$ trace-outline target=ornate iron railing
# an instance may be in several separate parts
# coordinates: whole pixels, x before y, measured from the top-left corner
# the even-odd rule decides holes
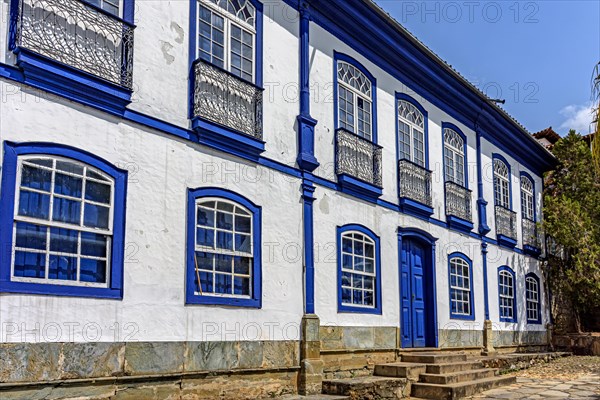
[[[404,159],[398,161],[399,191],[399,198],[408,198],[430,207],[432,207],[432,198],[431,187],[432,173],[423,167],[408,160]]]
[[[336,131],[336,174],[347,174],[358,179],[374,185],[378,187],[382,187],[382,147],[347,130],[341,128]]]
[[[516,217],[516,213],[513,211],[501,206],[496,206],[495,211],[496,231],[497,235],[502,235],[517,240]]]
[[[538,233],[537,225],[535,222],[525,218],[522,219],[522,224],[523,244],[528,245],[535,248],[540,248],[540,239]]]
[[[227,71],[202,60],[197,60],[194,67],[194,116],[202,118],[241,132],[262,141],[262,124],[263,90],[255,85],[240,78]]]
[[[467,221],[472,221],[472,213],[471,206],[472,192],[468,189],[460,185],[450,181],[445,184],[446,211],[446,215],[451,215]]]
[[[132,69],[133,63],[134,25],[127,22],[101,9],[79,0],[12,0],[16,6],[12,13],[13,34],[11,46],[26,49],[59,62],[89,73],[115,84],[132,90]]]

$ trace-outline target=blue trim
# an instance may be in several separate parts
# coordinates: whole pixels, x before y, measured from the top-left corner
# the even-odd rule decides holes
[[[512,248],[516,247],[517,243],[517,240],[501,234],[497,234],[497,244],[500,246],[512,249]]]
[[[338,81],[337,66],[339,61],[343,61],[348,63],[359,69],[371,81],[372,85],[372,137],[371,141],[376,144],[378,143],[377,126],[377,91],[376,78],[359,62],[353,58],[345,54],[335,51],[334,52],[333,76],[334,82],[334,129],[336,132],[339,128],[338,103]],[[356,131],[352,133],[358,134]]]
[[[473,273],[473,267],[471,259],[462,253],[458,252],[453,252],[448,257],[448,279],[449,297],[449,301],[450,319],[471,320],[475,320],[475,309],[474,296]],[[451,287],[451,268],[450,261],[455,258],[459,258],[463,260],[468,263],[469,267],[469,290],[470,314],[468,315],[456,314],[452,312],[451,297],[452,290]]]
[[[518,323],[517,310],[517,300],[516,293],[517,289],[516,282],[517,284],[515,272],[511,268],[507,266],[500,266],[498,269],[498,276],[497,274],[498,282],[498,294],[499,316],[499,320],[503,322]],[[511,318],[507,317],[503,317],[500,296],[500,271],[505,271],[511,274],[513,281],[513,317]]]
[[[484,306],[485,320],[490,320],[489,303],[489,295],[488,276],[487,259],[488,249],[488,245],[484,239],[481,244],[482,259],[483,273],[483,278],[484,300]]]
[[[13,232],[15,205],[16,175],[19,156],[36,154],[66,157],[92,166],[106,173],[114,179],[114,198],[112,252],[110,262],[110,283],[108,288],[96,288],[36,283],[11,282],[12,251],[3,251],[0,255],[0,292],[96,298],[123,299],[123,276],[124,268],[126,199],[127,183],[127,172],[116,167],[107,161],[88,152],[65,145],[51,143],[33,142],[17,143],[5,141],[4,146],[4,158],[3,162],[0,201],[0,241],[5,248],[12,249],[13,243]]]
[[[457,217],[453,215],[447,215],[447,220],[448,228],[467,233],[472,231],[474,227],[473,222]]]
[[[246,198],[229,190],[212,187],[194,189],[188,189],[187,216],[187,249],[186,304],[218,305],[239,307],[262,308],[262,285],[261,232],[262,226],[261,217],[262,213],[261,207],[256,205]],[[197,200],[204,197],[215,197],[229,200],[243,206],[249,210],[253,218],[253,244],[252,293],[251,298],[234,298],[213,296],[209,294],[195,295],[195,290],[197,281],[194,258],[196,231],[196,204]]]
[[[399,203],[400,209],[403,213],[414,216],[418,218],[427,218],[432,215],[434,211],[433,208],[416,201],[409,198],[400,198]]]
[[[400,160],[399,153],[398,143],[399,145],[398,135],[399,125],[398,104],[399,100],[403,100],[408,102],[415,106],[424,116],[424,146],[425,168],[429,170],[429,139],[428,130],[429,120],[427,111],[417,100],[405,93],[396,92],[395,98],[396,132],[396,159]]]
[[[381,273],[381,267],[380,238],[374,232],[362,225],[356,224],[348,224],[337,228],[337,287],[338,313],[348,313],[373,314],[382,315]],[[376,273],[375,282],[375,291],[374,295],[375,307],[373,308],[359,307],[342,304],[342,255],[341,257],[342,245],[341,240],[342,234],[351,231],[355,231],[364,234],[373,240],[375,244],[375,252],[376,262],[375,269]]]
[[[541,249],[530,245],[525,244],[524,246],[523,244],[523,253],[527,255],[529,255],[535,258],[538,258],[541,254]]]
[[[315,304],[314,297],[315,287],[314,248],[314,225],[313,204],[315,199],[314,195],[315,187],[309,179],[304,179],[302,185],[303,212],[304,234],[303,244],[304,250],[305,278],[304,284],[305,300],[304,306],[305,314],[315,314]]]
[[[487,235],[491,230],[487,223],[487,207],[488,203],[483,196],[484,191],[483,184],[482,159],[481,140],[481,131],[477,123],[475,127],[476,135],[477,166],[477,182],[478,196],[477,203],[478,219],[479,223],[478,230],[481,235]]]
[[[437,348],[439,343],[438,332],[437,302],[436,263],[436,243],[438,239],[426,231],[416,228],[409,228],[398,227],[398,268],[401,269],[402,245],[403,240],[417,240],[424,244],[430,248],[430,253],[428,262],[429,270],[427,272],[431,277],[431,290],[430,295],[427,299],[427,303],[433,305],[431,321],[428,321],[428,333],[427,337],[433,338],[433,343],[426,343],[427,347]],[[399,287],[402,291],[401,275],[399,272]],[[406,347],[403,343],[401,347]],[[400,320],[400,326],[403,326]]]
[[[340,174],[338,177],[339,189],[343,192],[351,195],[360,199],[372,202],[378,200],[376,199],[382,195],[382,189],[376,186],[358,179],[346,174]]]
[[[250,136],[231,129],[200,118],[194,118],[192,121],[192,127],[198,134],[198,141],[199,143],[254,162],[258,161],[261,153],[265,151],[265,142],[256,139]]]
[[[538,275],[532,272],[525,275],[525,287],[526,291],[525,300],[525,308],[526,318],[527,324],[542,324],[542,293],[543,293],[541,284]],[[538,285],[538,318],[535,320],[530,320],[527,316],[527,290],[526,279],[529,277],[535,279]]]
[[[54,94],[70,98],[89,106],[105,111],[122,115],[130,102],[132,91],[128,89],[104,80],[86,72],[61,63],[23,48],[15,48],[16,64],[21,68],[23,76],[23,82]]]

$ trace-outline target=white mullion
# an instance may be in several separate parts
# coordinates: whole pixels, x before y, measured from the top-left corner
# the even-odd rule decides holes
[[[49,222],[53,222],[54,213],[53,206],[55,186],[56,159],[53,159],[52,162],[53,168],[51,178],[50,196],[49,207]],[[46,230],[46,248],[47,254],[46,252],[45,280],[48,281],[49,279],[50,249],[50,245],[51,229],[49,225]]]

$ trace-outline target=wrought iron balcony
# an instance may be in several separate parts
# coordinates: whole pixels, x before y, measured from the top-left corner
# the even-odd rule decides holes
[[[537,226],[535,222],[523,217],[522,222],[523,246],[529,246],[539,249],[540,247],[540,243]]]
[[[468,189],[460,185],[450,181],[445,184],[446,211],[446,215],[458,217],[463,220],[472,222],[472,213],[471,206],[472,192]]]
[[[75,0],[12,0],[15,7],[12,13],[12,28],[11,47],[27,50],[88,73],[127,89],[132,89],[132,71],[134,32],[134,25],[83,1]]]
[[[194,116],[213,122],[262,141],[262,124],[263,90],[257,86],[234,75],[227,71],[202,60],[197,60],[194,66],[194,106],[193,110]]]
[[[501,206],[496,206],[495,210],[496,232],[498,236],[502,235],[503,236],[510,239],[517,240],[516,218],[516,213],[511,210]]]
[[[346,174],[360,180],[380,188],[382,187],[382,147],[370,141],[344,129],[338,129],[336,133],[336,175]]]
[[[403,159],[398,161],[399,191],[399,197],[410,199],[432,208],[432,198],[431,187],[432,173],[423,167],[408,160]]]

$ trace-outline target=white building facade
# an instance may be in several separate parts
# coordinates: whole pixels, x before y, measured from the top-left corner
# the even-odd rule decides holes
[[[0,139],[2,143],[0,200],[0,350],[9,361],[0,367],[0,382],[25,399],[29,382],[62,382],[69,390],[96,380],[105,393],[119,392],[124,379],[152,381],[155,398],[160,388],[194,398],[259,396],[318,391],[321,376],[364,367],[368,360],[389,360],[405,348],[459,348],[475,351],[547,346],[548,300],[536,223],[542,220],[542,173],[553,166],[554,158],[519,125],[369,0],[324,1],[194,0],[187,2],[12,0],[2,5]],[[346,366],[339,354],[359,354]]]

